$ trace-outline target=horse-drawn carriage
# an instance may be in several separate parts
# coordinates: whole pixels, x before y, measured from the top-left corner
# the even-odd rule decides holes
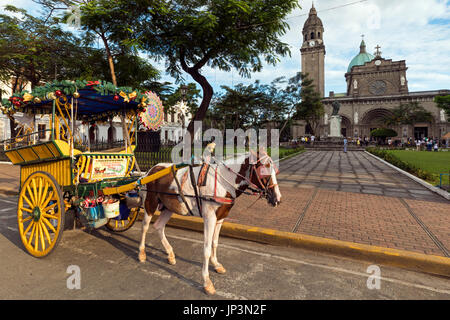
[[[45,257],[57,246],[65,226],[66,216],[70,213],[80,223],[89,228],[98,228],[105,225],[110,231],[119,232],[129,229],[137,219],[140,195],[129,187],[126,193],[116,188],[138,181],[141,176],[135,171],[137,164],[133,151],[136,146],[139,113],[144,111],[148,101],[148,94],[135,91],[130,88],[117,88],[109,83],[97,81],[63,81],[48,84],[34,89],[31,93],[23,92],[15,95],[3,102],[2,111],[17,123],[16,136],[4,142],[5,154],[14,165],[20,165],[20,190],[17,210],[19,233],[26,250],[35,257]],[[110,123],[114,117],[121,118],[124,146],[120,148],[112,148],[101,152],[91,151],[90,130],[100,123]],[[48,129],[36,131],[36,122],[40,120],[50,124]],[[115,188],[114,191],[102,192],[108,188]]]
[[[27,122],[33,125],[18,131],[22,134],[5,142],[5,153],[12,163],[20,166],[20,188],[17,211],[19,235],[26,249],[34,257],[44,257],[54,250],[60,240],[68,213],[73,213],[79,222],[89,228],[98,228],[105,226],[114,232],[129,230],[136,220],[142,201],[137,191],[143,186],[147,187],[143,225],[138,257],[141,262],[146,262],[145,237],[152,217],[157,210],[161,213],[154,225],[165,249],[170,264],[175,264],[175,255],[164,233],[164,229],[172,213],[195,215],[204,218],[204,256],[202,273],[205,291],[211,295],[216,291],[209,278],[208,267],[209,259],[218,273],[225,273],[225,268],[217,261],[217,244],[221,226],[238,196],[244,193],[255,194],[265,198],[274,206],[281,202],[281,197],[276,178],[277,171],[273,161],[265,151],[254,151],[238,157],[238,161],[225,161],[206,156],[194,169],[193,163],[164,163],[154,166],[146,175],[142,175],[133,152],[136,145],[138,126],[138,117],[149,126],[156,126],[162,115],[162,108],[149,108],[148,103],[155,103],[156,96],[152,93],[142,93],[126,87],[118,88],[108,82],[64,81],[52,83],[34,89],[31,93],[25,92],[13,95],[10,99],[2,102],[2,111],[13,120],[17,112],[22,113],[22,125]],[[121,118],[125,148],[91,152],[89,129],[97,122],[111,122],[114,117]],[[37,115],[47,117],[50,124],[49,128],[35,133]],[[83,145],[83,131],[88,133],[87,146]],[[211,156],[214,144],[207,147]]]

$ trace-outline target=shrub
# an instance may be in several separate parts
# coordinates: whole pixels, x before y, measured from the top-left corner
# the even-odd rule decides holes
[[[384,128],[377,128],[379,129],[375,129],[370,132],[370,135],[373,137],[379,138],[394,137],[398,135],[396,131],[392,129]]]

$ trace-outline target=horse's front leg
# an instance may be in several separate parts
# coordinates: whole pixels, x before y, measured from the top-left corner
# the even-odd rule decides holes
[[[212,244],[211,262],[218,273],[222,274],[226,273],[226,269],[223,266],[223,265],[218,262],[217,256],[217,252],[219,236],[220,232],[224,219],[222,219],[216,222],[214,233]]]
[[[149,225],[152,219],[154,212],[153,206],[151,204],[150,200],[149,200],[144,203],[146,213],[144,214],[144,218],[142,222],[142,226],[141,241],[139,247],[139,251],[138,258],[140,262],[145,262],[146,260],[145,244],[146,234],[149,228]]]
[[[203,264],[202,275],[204,283],[204,289],[207,294],[213,295],[216,291],[212,282],[209,277],[209,260],[211,256],[212,248],[212,244],[214,233],[215,228],[217,220],[215,214],[213,210],[208,210],[208,212],[204,212],[204,259]]]

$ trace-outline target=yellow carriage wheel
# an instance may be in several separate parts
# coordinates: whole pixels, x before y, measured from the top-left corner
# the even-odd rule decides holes
[[[130,212],[128,218],[124,220],[110,219],[109,219],[107,224],[106,225],[107,228],[112,231],[117,232],[123,232],[131,228],[134,224],[138,216],[139,210],[139,208],[134,208],[130,210]]]
[[[45,172],[35,172],[27,178],[21,189],[18,202],[18,221],[19,233],[26,250],[32,255],[36,257],[43,257],[49,254],[53,250],[60,240],[64,228],[65,212],[64,203],[61,189],[54,178],[49,174]]]

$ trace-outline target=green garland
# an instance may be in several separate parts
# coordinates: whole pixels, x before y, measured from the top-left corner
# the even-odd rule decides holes
[[[118,95],[122,92],[128,95],[134,92],[136,95],[133,100],[140,101],[146,95],[138,90],[134,90],[130,87],[116,87],[112,83],[105,81],[95,81],[77,80],[73,81],[67,80],[55,81],[33,89],[31,93],[26,90],[14,94],[8,99],[2,99],[2,105],[0,108],[5,115],[11,115],[17,112],[23,112],[25,109],[30,110],[28,107],[47,101],[50,101],[56,98],[55,93],[58,90],[66,96],[72,96],[78,90],[90,87],[94,89],[102,95]],[[90,118],[84,121],[101,121],[111,117],[111,113],[88,117]],[[141,111],[143,107],[138,107],[136,111]],[[29,99],[28,102],[24,100]]]

